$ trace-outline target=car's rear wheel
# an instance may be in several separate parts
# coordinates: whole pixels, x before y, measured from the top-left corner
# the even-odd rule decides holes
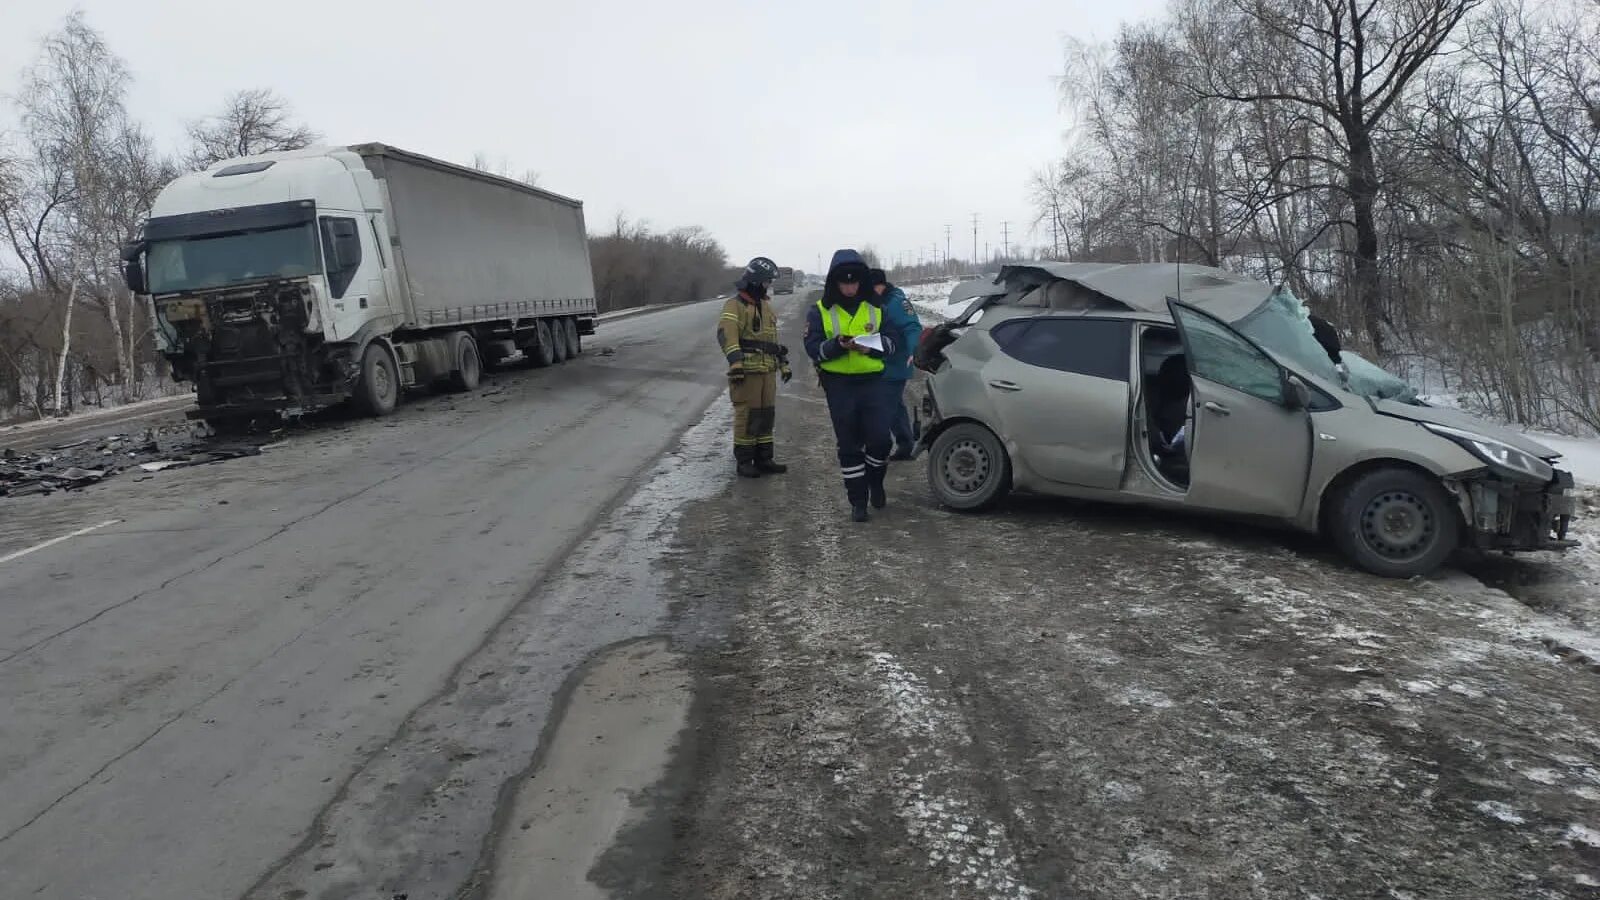
[[[1438,569],[1459,546],[1461,523],[1453,501],[1436,479],[1415,470],[1385,467],[1358,477],[1339,497],[1330,523],[1332,536],[1343,553],[1360,568],[1383,577],[1404,578],[1427,575]]]
[[[1010,461],[999,439],[992,431],[976,423],[965,422],[954,425],[940,434],[933,442],[929,457],[928,475],[930,486],[937,499],[945,506],[962,511],[977,511],[991,507],[1009,492],[1011,485]]]

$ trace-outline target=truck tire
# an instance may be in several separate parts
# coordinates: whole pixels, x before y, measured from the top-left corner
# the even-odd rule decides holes
[[[560,319],[543,320],[548,324],[552,347],[552,353],[554,360],[557,364],[565,362],[569,358],[568,345],[564,328]]]
[[[569,358],[574,358],[582,354],[581,338],[576,319],[571,316],[563,320],[566,333]]]
[[[1327,524],[1333,540],[1351,563],[1373,574],[1390,578],[1409,578],[1433,573],[1460,547],[1461,521],[1454,502],[1435,478],[1412,469],[1392,467],[1368,472],[1349,485],[1337,499]]]
[[[465,332],[457,332],[452,338],[453,366],[449,381],[453,390],[462,392],[475,390],[480,385],[483,369],[482,361],[477,344],[473,337]]]
[[[384,416],[392,412],[398,404],[400,385],[394,358],[383,345],[377,342],[368,343],[362,358],[361,373],[354,398],[359,409],[366,414],[376,417]]]
[[[541,319],[536,321],[534,332],[536,338],[523,347],[523,351],[528,360],[530,366],[537,368],[547,367],[555,362],[553,351],[551,332],[545,320]]]

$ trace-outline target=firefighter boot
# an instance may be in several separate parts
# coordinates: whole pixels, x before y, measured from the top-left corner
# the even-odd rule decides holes
[[[759,444],[756,450],[755,465],[762,474],[782,474],[788,471],[788,466],[774,460],[774,448],[771,443]]]
[[[762,472],[755,459],[755,447],[740,446],[735,448],[735,457],[737,464],[737,474],[742,477],[753,478],[759,478]]]

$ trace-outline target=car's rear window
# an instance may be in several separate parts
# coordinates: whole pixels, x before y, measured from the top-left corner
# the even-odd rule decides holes
[[[1035,318],[1007,322],[991,330],[991,336],[1007,355],[1030,365],[1125,382],[1129,380],[1130,340],[1130,324],[1127,320],[1063,318]]]

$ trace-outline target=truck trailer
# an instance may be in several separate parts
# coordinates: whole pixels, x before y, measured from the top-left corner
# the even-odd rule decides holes
[[[138,237],[123,248],[124,274],[131,291],[150,297],[158,347],[178,379],[194,382],[198,408],[189,414],[223,429],[269,415],[302,414],[349,400],[372,416],[392,412],[406,388],[445,385],[464,391],[476,387],[484,369],[521,355],[536,367],[562,362],[581,353],[581,335],[593,334],[597,310],[582,202],[511,180],[378,143],[271,153],[228,160],[178,178],[161,191]]]

